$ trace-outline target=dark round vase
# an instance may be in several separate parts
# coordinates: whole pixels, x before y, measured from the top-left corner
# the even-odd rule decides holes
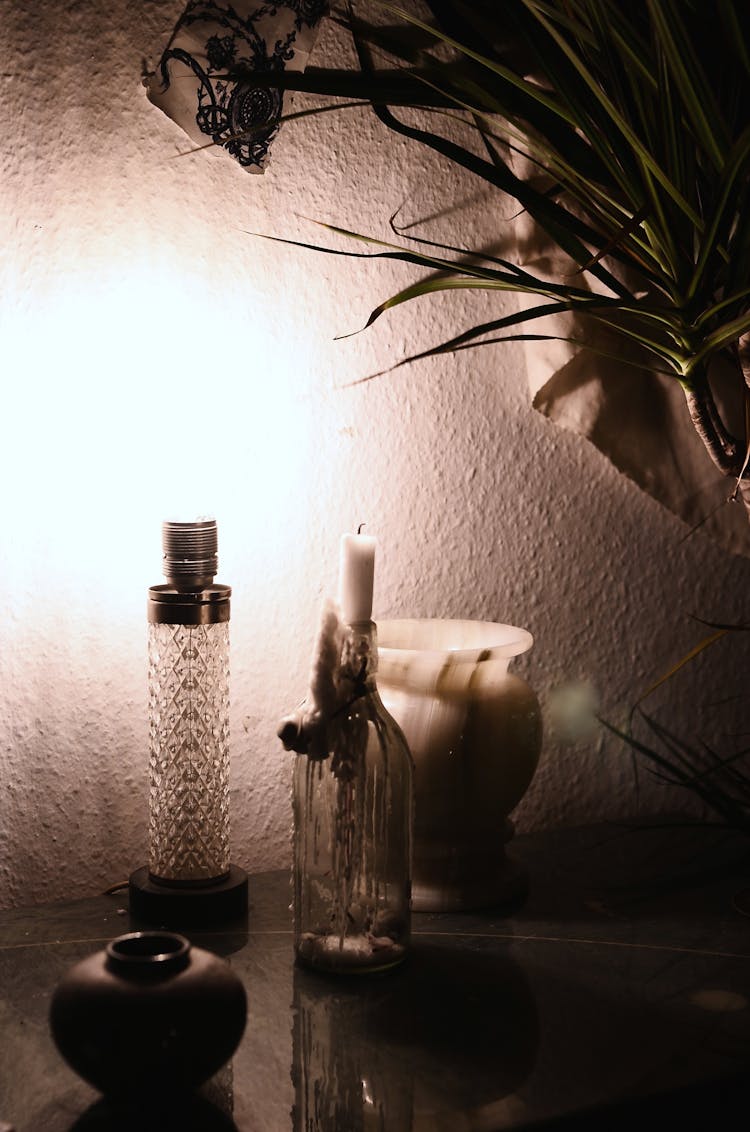
[[[226,962],[211,953],[195,947],[181,935],[157,931],[133,933],[116,938],[104,949],[78,963],[65,974],[53,993],[50,1008],[50,1027],[55,1043],[66,1061],[81,1077],[105,1094],[183,1091],[196,1088],[227,1062],[237,1047],[245,1028],[247,1007],[244,986]]]

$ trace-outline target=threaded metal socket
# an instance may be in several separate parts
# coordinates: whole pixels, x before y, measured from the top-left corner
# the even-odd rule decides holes
[[[189,522],[165,521],[162,525],[162,547],[163,573],[171,584],[181,590],[199,590],[211,585],[218,570],[218,537],[216,520],[207,518]]]

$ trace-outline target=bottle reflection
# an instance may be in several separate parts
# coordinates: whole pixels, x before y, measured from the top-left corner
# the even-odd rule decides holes
[[[366,982],[353,976],[348,980],[332,983],[298,969],[294,977],[293,1067],[292,1074],[295,1090],[293,1117],[294,1132],[384,1132],[388,1127],[409,1130],[412,1126],[412,1085],[408,1073],[394,1074],[392,1052],[377,1039],[383,1013],[392,1007],[394,989],[389,979]]]
[[[455,1132],[470,1127],[468,1114],[486,1110],[501,1119],[502,1102],[520,1087],[535,1063],[539,1027],[534,999],[523,969],[509,957],[419,942],[410,961],[402,970],[368,980],[353,978],[334,983],[298,968],[294,974],[293,1083],[295,1088],[293,1132],[429,1132],[445,1128]]]

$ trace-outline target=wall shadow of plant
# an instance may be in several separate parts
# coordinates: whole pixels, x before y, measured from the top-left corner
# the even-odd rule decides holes
[[[750,736],[750,731],[718,738],[710,742],[698,736],[689,740],[677,734],[640,706],[651,694],[674,677],[708,648],[723,639],[750,632],[749,625],[714,625],[712,634],[703,640],[648,689],[632,709],[627,727],[620,728],[600,717],[600,721],[607,730],[621,739],[633,753],[637,779],[638,765],[645,765],[650,774],[659,782],[689,792],[704,805],[707,815],[699,824],[713,824],[750,836],[750,744],[746,741]],[[727,700],[715,706],[726,707]]]

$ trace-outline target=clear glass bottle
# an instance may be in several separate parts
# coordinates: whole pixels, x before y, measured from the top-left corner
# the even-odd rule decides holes
[[[375,623],[368,621],[345,627],[338,678],[345,691],[343,705],[326,727],[326,755],[299,753],[294,765],[294,887],[295,947],[298,960],[309,967],[335,972],[381,971],[402,962],[408,951],[410,927],[410,884],[413,789],[411,756],[401,730],[383,706],[376,687],[377,643]]]

